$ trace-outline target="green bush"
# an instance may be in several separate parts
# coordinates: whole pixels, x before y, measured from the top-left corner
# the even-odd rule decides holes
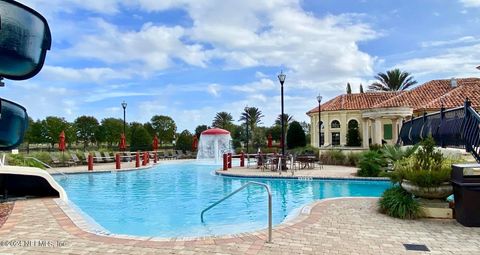
[[[21,154],[8,154],[8,164],[14,166],[18,166],[35,167],[43,169],[45,169],[45,167],[41,164],[38,162],[31,159],[25,159],[23,155]]]
[[[374,150],[370,151],[369,151],[362,153],[358,164],[359,170],[357,171],[357,175],[363,177],[378,177],[380,173],[385,162],[384,161],[381,155],[378,151],[372,151]]]
[[[421,187],[434,187],[439,186],[441,183],[450,181],[451,169],[451,164],[456,162],[454,160],[448,159],[443,156],[442,153],[434,148],[435,143],[432,137],[429,137],[421,142],[421,146],[416,153],[409,157],[397,161],[394,167],[394,172],[391,177],[392,182],[396,183],[400,182],[404,179],[411,181],[414,184]]]
[[[323,164],[332,165],[342,165],[345,163],[346,157],[344,153],[340,150],[327,150],[329,151],[322,152],[320,156],[320,158]]]
[[[383,194],[378,203],[379,203],[380,212],[388,215],[392,217],[404,219],[414,219],[420,217],[422,213],[419,203],[414,199],[412,195],[404,190],[399,186],[394,186],[394,187],[387,189]]]
[[[298,147],[294,149],[290,150],[290,152],[292,152],[298,155],[318,155],[319,153],[319,149],[310,145],[309,145],[302,147]]]
[[[382,145],[378,144],[372,144],[369,146],[369,150],[374,151],[380,151],[383,147]]]
[[[286,138],[287,142],[287,145],[288,149],[291,149],[299,147],[305,147],[306,145],[306,138],[305,133],[300,123],[296,121],[294,121],[289,125]]]
[[[345,165],[350,166],[357,166],[360,159],[361,154],[359,153],[350,152],[346,155],[345,164]]]

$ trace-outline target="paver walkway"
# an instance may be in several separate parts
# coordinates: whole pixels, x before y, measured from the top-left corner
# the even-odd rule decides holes
[[[136,239],[122,239],[95,235],[85,232],[74,225],[52,199],[42,199],[17,201],[11,214],[4,226],[0,230],[0,254],[173,254],[374,254],[418,254],[404,250],[403,243],[426,244],[431,251],[427,254],[480,254],[480,228],[467,228],[460,225],[453,220],[423,220],[407,221],[390,218],[377,212],[376,199],[366,198],[343,198],[345,199],[324,200],[314,203],[309,214],[302,214],[291,222],[282,224],[274,228],[273,243],[265,243],[265,232],[242,235],[236,235],[223,238],[206,238],[189,240],[173,239],[162,241]]]

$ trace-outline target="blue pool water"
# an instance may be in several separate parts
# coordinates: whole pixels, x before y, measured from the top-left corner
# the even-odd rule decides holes
[[[213,208],[205,214],[205,223],[200,222],[200,213],[203,209],[227,195],[251,179],[216,176],[212,173],[218,166],[191,163],[173,163],[158,165],[151,169],[139,171],[71,175],[67,178],[55,177],[60,184],[66,191],[71,201],[103,227],[111,233],[144,236],[175,237],[216,235],[258,230],[267,227],[267,195],[265,189],[259,186],[251,186]],[[293,179],[262,179],[253,180],[268,184],[272,189],[273,209],[273,224],[280,224],[288,214],[317,199],[348,196],[380,196],[383,191],[390,186],[390,182],[373,181],[320,180],[304,181]]]

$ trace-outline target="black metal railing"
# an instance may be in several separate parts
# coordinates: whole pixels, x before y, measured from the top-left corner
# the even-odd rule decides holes
[[[474,156],[476,160],[480,163],[480,115],[471,106],[471,102],[467,99],[464,106],[446,110],[442,107],[441,111],[421,116],[404,122],[399,134],[399,141],[405,145],[412,145],[417,143],[431,135],[438,146],[445,147],[459,147],[464,148]]]

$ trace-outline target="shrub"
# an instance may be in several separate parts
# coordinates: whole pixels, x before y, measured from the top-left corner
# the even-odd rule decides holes
[[[289,126],[288,128],[286,140],[287,140],[287,145],[288,149],[291,149],[299,147],[305,147],[306,145],[306,138],[305,133],[302,127],[299,122],[295,121],[293,121]]]
[[[384,164],[384,161],[381,155],[378,151],[369,151],[362,153],[358,164],[359,170],[357,171],[357,175],[363,177],[378,177],[378,176],[382,169],[382,165]]]
[[[345,164],[345,165],[352,166],[357,166],[360,159],[361,154],[359,153],[350,152],[346,155]]]
[[[369,150],[374,151],[380,151],[383,147],[382,145],[378,144],[372,144],[369,146]]]
[[[45,169],[45,167],[41,164],[38,162],[31,159],[25,159],[23,155],[21,154],[8,154],[8,164],[14,166],[18,166],[35,167],[43,169]]]
[[[439,186],[441,183],[450,181],[451,168],[451,164],[455,162],[446,158],[442,155],[442,153],[434,148],[435,143],[432,137],[429,137],[421,142],[421,146],[416,153],[409,157],[398,161],[394,167],[394,172],[391,177],[392,182],[400,182],[404,179],[411,181],[414,184],[421,187],[434,187]]]
[[[320,160],[321,160],[323,164],[332,165],[343,165],[345,162],[346,157],[344,153],[340,150],[327,150],[329,151],[322,152],[322,153],[320,156]]]
[[[422,213],[419,203],[412,196],[412,195],[404,190],[399,186],[395,186],[386,190],[383,194],[379,201],[380,212],[388,215],[392,217],[404,219],[414,219],[420,217]]]

